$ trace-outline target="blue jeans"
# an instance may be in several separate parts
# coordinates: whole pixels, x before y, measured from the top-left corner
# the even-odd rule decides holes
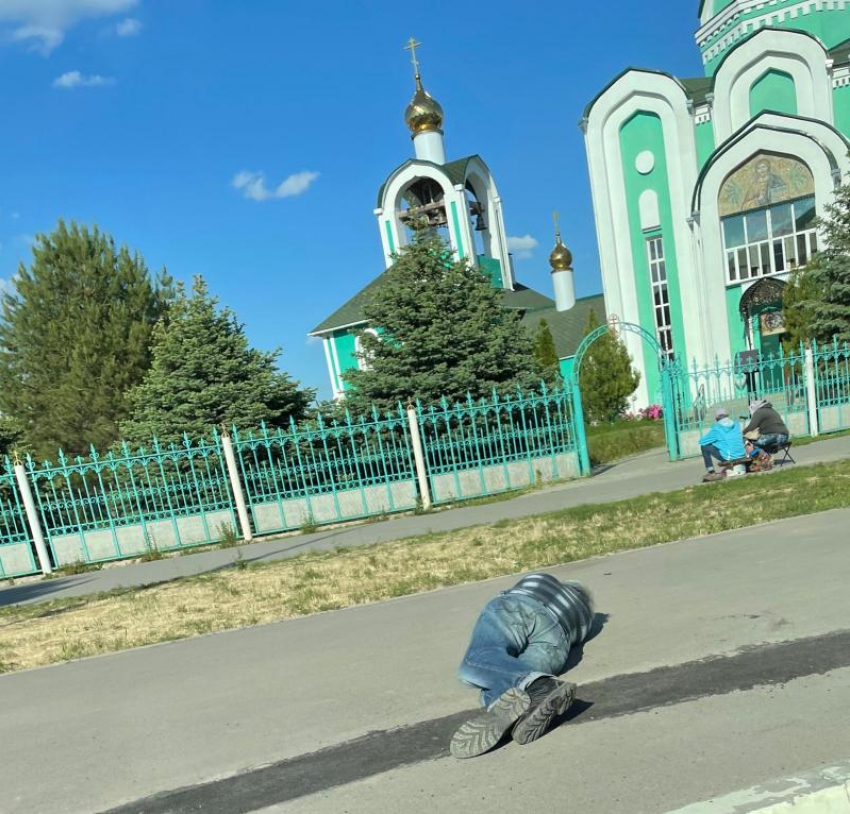
[[[752,442],[753,446],[758,449],[765,450],[771,450],[776,451],[780,445],[786,443],[788,440],[789,435],[778,433],[768,434],[760,435],[758,439]]]
[[[473,630],[471,641],[459,669],[459,677],[462,682],[481,689],[480,701],[483,707],[488,707],[503,693],[511,687],[523,689],[538,677],[560,675],[566,668],[570,643],[558,620],[538,602],[530,597],[518,594],[503,594],[490,601],[480,615]]]
[[[707,444],[701,447],[704,462],[706,469],[713,469],[714,465],[713,457],[720,461],[726,460],[725,458],[717,446],[713,444]]]

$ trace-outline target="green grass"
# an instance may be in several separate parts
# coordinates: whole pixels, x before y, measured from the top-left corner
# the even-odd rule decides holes
[[[610,424],[593,425],[587,428],[588,451],[592,465],[607,463],[654,448],[665,445],[664,421],[640,420],[623,420]]]
[[[304,555],[294,559],[248,564],[238,557],[233,568],[153,586],[0,609],[0,670],[13,670],[254,624],[258,624],[571,562],[576,560],[736,529],[785,518],[850,506],[850,459],[834,463],[795,468],[600,505],[590,505],[442,533],[433,533],[388,543]]]

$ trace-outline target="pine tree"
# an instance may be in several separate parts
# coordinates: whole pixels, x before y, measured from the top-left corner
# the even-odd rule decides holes
[[[130,393],[132,416],[121,425],[122,435],[132,444],[149,444],[153,435],[165,442],[178,441],[184,432],[194,439],[208,437],[212,429],[221,424],[253,429],[263,421],[272,426],[286,426],[291,418],[299,420],[316,393],[309,389],[303,389],[285,373],[275,368],[280,351],[264,352],[250,347],[242,325],[232,310],[218,307],[216,298],[211,296],[203,279],[196,276],[190,296],[180,285],[167,322],[160,322],[155,329],[152,348],[152,365],[144,380]]]
[[[20,266],[11,291],[3,295],[0,325],[0,411],[20,428],[22,447],[38,457],[55,457],[58,446],[71,453],[85,453],[91,444],[103,449],[117,440],[119,422],[128,416],[127,391],[140,382],[150,364],[150,341],[155,323],[165,314],[171,293],[171,281],[164,272],[154,284],[142,258],[125,247],[117,248],[113,239],[96,228],[61,222],[51,234],[37,236],[30,266]]]
[[[553,336],[548,323],[545,319],[541,319],[534,334],[534,340],[533,353],[537,368],[542,378],[551,386],[556,386],[562,381],[560,369],[560,363],[557,353]]]
[[[813,328],[817,340],[850,342],[850,183],[844,183],[836,193],[834,202],[826,207],[828,215],[817,222],[825,238],[825,244],[806,269],[818,294],[810,300],[814,317]]]
[[[518,387],[527,390],[539,385],[539,376],[535,373],[531,337],[519,321],[519,316],[503,306],[500,293],[483,274],[465,261],[454,260],[445,240],[418,223],[413,230],[413,241],[400,252],[371,302],[363,310],[372,326],[380,326],[381,336],[364,331],[360,337],[365,369],[349,371],[345,376],[354,389],[345,395],[352,412],[367,411],[373,404],[383,411],[417,398],[426,403],[436,403],[443,395],[450,401],[464,399],[469,392],[474,398],[488,397],[494,388],[500,393]]]
[[[799,353],[800,343],[807,344],[814,338],[814,322],[815,318],[813,302],[818,297],[818,287],[809,268],[796,270],[788,281],[783,293],[782,311],[786,335],[782,342],[785,352],[790,354]]]
[[[629,355],[624,343],[610,332],[605,332],[587,348],[581,367],[579,384],[582,395],[582,403],[586,421],[594,424],[614,421],[624,413],[628,405],[628,399],[635,391],[640,381],[640,374],[633,369]],[[600,326],[595,314],[591,309],[585,331],[585,337]]]

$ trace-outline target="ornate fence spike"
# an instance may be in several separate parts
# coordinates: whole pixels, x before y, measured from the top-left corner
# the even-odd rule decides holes
[[[92,461],[96,463],[99,459],[99,453],[92,443],[89,447],[89,456]]]
[[[182,443],[186,450],[190,450],[193,444],[192,440],[189,438],[188,433],[184,432],[182,435]]]

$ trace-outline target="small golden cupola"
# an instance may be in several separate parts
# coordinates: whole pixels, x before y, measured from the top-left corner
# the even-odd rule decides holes
[[[555,296],[556,310],[560,312],[570,310],[575,304],[575,286],[572,265],[572,254],[562,241],[559,226],[559,216],[557,212],[552,215],[555,222],[556,244],[550,255],[549,259]]]
[[[444,115],[442,106],[423,88],[416,51],[421,44],[411,37],[404,49],[411,51],[411,61],[414,67],[415,89],[413,97],[405,110],[404,121],[411,133],[418,159],[431,161],[438,164],[445,164],[445,152],[442,139]]]

